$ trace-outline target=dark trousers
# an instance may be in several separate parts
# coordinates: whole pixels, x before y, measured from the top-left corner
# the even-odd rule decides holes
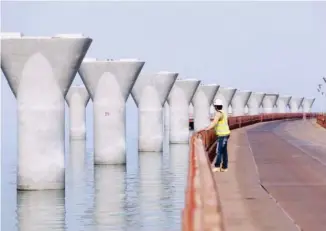
[[[217,144],[217,151],[216,149],[217,155],[215,165],[215,167],[219,168],[222,162],[222,168],[224,169],[228,168],[228,156],[227,147],[228,141],[230,136],[228,135],[229,136],[224,136],[218,137]]]

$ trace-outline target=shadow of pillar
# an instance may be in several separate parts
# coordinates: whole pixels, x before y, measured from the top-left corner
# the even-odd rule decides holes
[[[185,191],[187,178],[189,150],[189,144],[170,144],[170,151],[169,155],[170,169],[172,175],[170,184],[172,185],[172,196],[173,212],[174,222],[175,228],[181,227],[181,212],[184,206],[185,196]]]
[[[69,145],[69,154],[67,158],[66,175],[65,201],[66,209],[66,224],[67,230],[82,230],[88,226],[94,225],[93,212],[94,197],[93,184],[94,177],[93,176],[93,163],[89,163],[87,159],[86,148],[86,141],[82,139],[80,140],[70,140]]]

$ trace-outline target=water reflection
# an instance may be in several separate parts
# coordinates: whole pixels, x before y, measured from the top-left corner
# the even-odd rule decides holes
[[[129,231],[133,231],[138,230],[141,228],[141,221],[142,217],[140,216],[139,191],[140,191],[139,184],[139,177],[138,172],[134,172],[130,171],[127,170],[126,180],[124,208],[125,216],[125,230]]]
[[[1,166],[1,171],[0,175],[1,177],[1,194],[0,192],[1,198],[1,215],[0,220],[1,226],[0,230],[4,230],[17,231],[17,216],[16,212],[17,202],[17,186],[16,182],[17,176],[16,172],[17,170],[17,166],[15,161],[2,161]],[[4,152],[6,156],[16,156],[9,153]],[[2,158],[2,160],[4,159],[6,158]]]
[[[174,207],[172,199],[173,195],[173,175],[171,172],[170,159],[169,152],[167,149],[167,152],[163,154],[162,158],[161,179],[161,191],[160,204],[162,209],[163,215],[162,213],[162,218],[165,225],[165,230],[172,230],[175,225],[174,219],[173,216],[173,211]]]
[[[86,159],[86,144],[85,140],[71,140],[69,144],[70,151],[67,162],[66,173],[66,186],[65,191],[66,197],[65,201],[66,205],[66,224],[67,230],[71,231],[75,230],[82,231],[90,230],[89,227],[93,225],[93,211],[94,194],[92,186],[93,178],[89,177],[93,175],[92,168],[88,167]]]
[[[170,144],[170,166],[172,174],[173,175],[171,184],[173,184],[173,190],[172,203],[174,206],[174,211],[173,215],[176,223],[181,226],[181,222],[180,218],[181,214],[181,211],[184,206],[184,199],[186,182],[187,176],[188,166],[188,162],[189,144]]]
[[[72,141],[69,145],[70,152],[66,156],[66,190],[30,191],[19,191],[17,198],[17,214],[18,224],[16,228],[20,231],[58,230],[73,231],[100,231],[104,230],[135,231],[174,231],[181,230],[180,218],[183,205],[185,182],[187,172],[188,148],[187,144],[171,144],[165,143],[164,153],[139,153],[135,151],[134,155],[129,154],[127,167],[120,165],[93,165],[93,157],[90,153],[86,154],[84,141]],[[3,230],[16,231],[10,228],[14,221],[8,220]],[[15,184],[10,191],[11,195],[15,195],[16,191]],[[8,209],[10,216],[15,217],[13,213]],[[16,196],[13,205],[16,209]],[[13,202],[1,201],[5,204]]]
[[[86,161],[85,162],[86,156],[86,141],[84,140],[70,140],[69,147],[69,155],[67,163],[67,168],[66,172],[70,173],[66,178],[66,182],[67,180],[71,181],[72,184],[76,184],[78,182],[84,180],[80,175],[86,175],[85,173]]]
[[[124,208],[125,177],[126,167],[123,165],[97,165],[94,167],[95,179],[95,220],[97,231],[118,230],[124,230],[125,218],[125,213]]]
[[[19,231],[43,231],[47,230],[64,231],[64,220],[65,215],[64,208],[64,190],[47,190],[43,191],[17,191],[17,203],[18,227]]]
[[[156,152],[139,152],[139,164],[140,192],[140,212],[142,219],[142,226],[147,228],[143,230],[155,230],[159,231],[163,226],[160,201],[161,188],[162,184],[161,179],[161,157],[162,153]]]

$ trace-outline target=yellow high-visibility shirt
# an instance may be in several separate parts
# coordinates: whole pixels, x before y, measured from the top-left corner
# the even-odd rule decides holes
[[[228,124],[228,120],[227,115],[224,111],[220,110],[219,112],[221,112],[222,116],[222,118],[220,118],[216,126],[215,127],[215,131],[217,136],[225,136],[230,135],[230,130]]]

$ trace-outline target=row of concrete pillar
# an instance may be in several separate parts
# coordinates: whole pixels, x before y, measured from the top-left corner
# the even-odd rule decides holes
[[[85,108],[90,98],[93,102],[94,130],[94,164],[126,164],[126,156],[125,102],[131,93],[138,108],[139,114],[139,150],[143,152],[161,152],[163,148],[163,115],[163,107],[166,102],[169,106],[170,143],[188,143],[189,137],[189,118],[188,109],[191,101],[195,108],[195,120],[198,128],[204,128],[209,122],[210,106],[214,97],[222,98],[227,106],[232,101],[234,115],[241,115],[245,105],[257,105],[249,107],[251,114],[259,104],[259,96],[253,97],[254,93],[237,91],[220,87],[216,84],[206,85],[200,84],[200,80],[192,79],[177,79],[178,73],[170,72],[140,73],[146,62],[134,59],[103,60],[84,58],[92,42],[91,38],[79,34],[71,35],[63,34],[52,37],[34,37],[24,36],[19,33],[1,33],[1,67],[11,89],[17,100],[18,118],[18,189],[55,189],[64,187],[64,137],[65,99],[70,107],[70,139],[86,139]],[[263,104],[271,107],[276,103],[272,100],[277,96],[265,94]],[[78,72],[85,86],[70,86]],[[252,103],[247,102],[251,98]]]
[[[306,113],[310,112],[313,104],[316,98],[293,97],[286,95],[264,93],[262,92],[255,92],[238,90],[234,88],[229,88],[219,87],[216,95],[213,99],[220,98],[224,103],[224,105],[229,114],[234,116],[251,115],[256,115],[262,113],[285,113],[289,111],[293,113],[302,112]],[[212,105],[210,109],[211,116],[213,116],[215,111]],[[193,105],[190,105],[190,118],[193,114]]]
[[[262,113],[283,113],[287,112],[287,108],[290,108],[289,112],[295,113],[299,112],[303,112],[307,113],[311,111],[312,106],[315,100],[314,98],[294,97],[284,95],[276,94],[271,94],[267,93],[238,90],[234,88],[227,88],[219,86],[218,85],[216,90],[213,86],[206,86],[206,96],[208,101],[212,103],[214,99],[220,98],[223,102],[223,105],[228,114],[234,116],[252,115],[256,115]],[[190,118],[198,118],[196,107],[196,103],[193,102],[190,106],[189,110],[189,114]],[[201,130],[204,126],[203,121],[199,123],[195,119],[194,124],[194,130]],[[213,117],[215,112],[214,108],[211,104],[210,109],[210,116]],[[211,89],[215,89],[215,96],[211,91]],[[207,124],[209,120],[207,118],[205,124]]]
[[[252,115],[256,115],[262,113],[286,113],[289,107],[289,112],[296,113],[300,111],[306,113],[310,112],[312,106],[315,100],[314,98],[294,97],[284,95],[276,94],[272,94],[259,92],[255,92],[240,90],[233,88],[227,88],[219,86],[207,86],[202,90],[206,92],[206,101],[211,102],[215,99],[219,98],[223,101],[223,105],[228,114],[234,116]],[[205,124],[209,123],[209,119],[206,119],[206,123],[202,120],[201,122],[196,121],[198,110],[193,109],[199,106],[194,102],[190,105],[189,112],[189,117],[195,119],[194,124],[194,129],[199,130],[203,128]],[[211,104],[210,109],[210,116],[213,117],[215,113],[214,107]],[[202,113],[203,109],[201,109],[199,113]],[[201,103],[204,100],[200,100]]]

